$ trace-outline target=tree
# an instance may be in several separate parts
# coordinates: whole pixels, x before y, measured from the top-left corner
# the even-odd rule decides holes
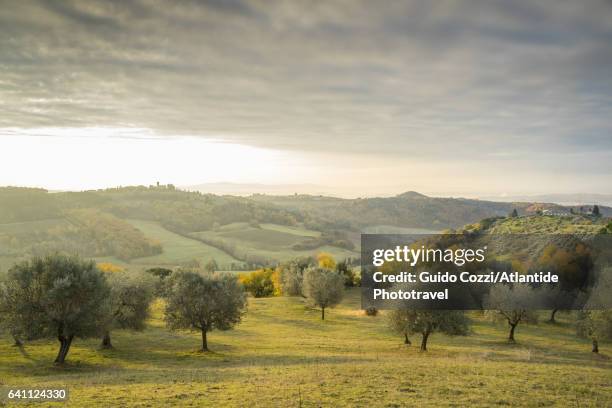
[[[105,329],[101,347],[107,349],[113,348],[110,333],[113,328],[128,329],[140,331],[144,329],[146,320],[149,316],[149,307],[154,297],[154,283],[150,275],[121,272],[113,273],[107,275],[110,286],[110,295],[107,300],[110,313],[104,325]]]
[[[336,262],[331,254],[324,252],[318,254],[317,259],[318,265],[320,268],[324,268],[332,270],[336,267]]]
[[[208,351],[207,333],[214,330],[229,330],[236,324],[240,322],[246,307],[246,297],[243,286],[239,282],[235,275],[227,274],[212,274],[202,275],[195,272],[179,271],[171,275],[165,312],[165,319],[168,326],[171,330],[183,329],[200,330],[202,337],[202,352]]]
[[[215,272],[219,270],[219,266],[216,261],[215,259],[210,259],[206,264],[203,269],[207,272],[211,273]]]
[[[8,300],[8,296],[5,292],[5,286],[3,282],[5,281],[6,277],[4,274],[0,273],[0,334],[7,333],[5,334],[10,334],[14,341],[14,346],[22,348],[23,344],[17,332],[17,328],[15,324],[10,320],[13,318],[17,317],[10,314],[10,303]]]
[[[405,336],[405,344],[411,344],[408,335],[420,333],[422,336],[420,351],[427,351],[427,343],[430,335],[436,332],[441,332],[450,335],[466,335],[469,330],[469,321],[463,311],[429,310],[422,310],[401,309],[393,311],[390,315],[390,320],[391,328]]]
[[[147,273],[156,278],[155,283],[155,296],[165,297],[166,279],[172,274],[173,270],[161,267],[155,267],[146,270],[146,274]]]
[[[325,309],[328,307],[333,307],[341,301],[344,294],[344,277],[336,272],[328,269],[311,267],[304,272],[303,283],[303,288],[304,294],[312,306],[320,307],[322,321],[325,317]]]
[[[281,289],[282,294],[288,296],[303,296],[303,276],[306,269],[312,266],[316,265],[316,260],[311,257],[303,257],[301,258],[296,258],[286,263],[281,264],[277,267],[277,271],[279,274]]]
[[[351,268],[346,260],[344,260],[337,263],[335,269],[338,273],[344,276],[345,280],[345,286],[349,287],[353,287],[355,284],[355,274],[352,268]]]
[[[388,324],[392,331],[404,336],[404,344],[408,345],[412,344],[409,338],[410,330],[410,325],[409,318],[410,320],[410,315],[407,310],[399,310],[394,310],[388,314]]]
[[[520,322],[537,322],[537,315],[532,311],[527,309],[527,305],[535,299],[535,294],[532,288],[524,284],[517,284],[512,287],[505,285],[497,285],[492,287],[485,302],[485,306],[489,311],[490,316],[495,320],[499,320],[506,321],[510,327],[508,341],[515,342],[515,330]]]
[[[110,290],[103,273],[97,269],[94,262],[56,254],[20,263],[12,267],[2,288],[3,303],[7,306],[8,322],[12,332],[23,336],[27,339],[35,339],[56,337],[60,344],[55,363],[60,365],[64,363],[75,337],[84,338],[99,336],[101,324],[108,316],[107,300]]]
[[[599,217],[601,214],[600,215],[600,210],[598,205],[594,205],[592,212],[593,216]]]
[[[511,213],[510,213],[509,217],[512,218],[516,218],[518,217],[518,213],[516,208],[515,207]]]
[[[547,303],[553,307],[550,317],[549,322],[554,324],[556,314],[559,310],[572,309],[572,300],[576,298],[579,293],[586,292],[592,285],[594,280],[592,275],[594,264],[590,249],[581,242],[570,248],[560,248],[555,245],[551,244],[546,247],[538,260],[535,271],[546,270],[555,273],[559,279],[559,283],[551,290],[547,292],[549,300]]]
[[[577,334],[581,337],[590,338],[592,342],[592,352],[597,353],[599,352],[599,341],[612,339],[612,310],[609,309],[605,310],[590,310],[580,311],[577,322]]]

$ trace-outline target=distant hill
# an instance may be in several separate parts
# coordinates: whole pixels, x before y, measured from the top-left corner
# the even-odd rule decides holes
[[[346,199],[317,195],[296,195],[274,196],[257,194],[247,197],[207,194],[179,190],[171,185],[139,186],[80,192],[48,192],[42,189],[0,187],[0,268],[22,258],[51,251],[63,251],[113,262],[143,265],[175,265],[185,262],[206,262],[213,257],[222,263],[223,268],[247,268],[300,256],[312,255],[322,251],[329,252],[340,258],[358,257],[359,236],[360,232],[432,232],[461,227],[486,218],[507,216],[514,208],[521,216],[539,213],[555,215],[569,214],[570,208],[554,204],[530,203],[509,203],[457,198],[434,198],[415,192],[405,192],[394,197]],[[600,212],[605,216],[612,214],[611,208],[600,206]]]
[[[249,196],[253,194],[262,194],[287,195],[297,193],[318,195],[323,194],[329,194],[330,188],[313,184],[269,184],[247,183],[237,183],[220,182],[216,183],[203,183],[181,187],[188,191],[195,191],[208,194],[244,196]]]
[[[489,217],[508,215],[515,208],[520,215],[535,214],[539,211],[549,211],[555,213],[570,213],[570,208],[554,204],[522,202],[510,203],[458,198],[449,198],[429,197],[416,192],[407,192],[394,197],[380,198],[346,199],[318,196],[303,195],[283,196],[255,195],[251,197],[254,201],[270,204],[293,211],[297,211],[307,218],[311,217],[334,227],[359,230],[369,226],[384,225],[399,227],[434,229],[456,228]],[[608,207],[599,207],[604,216],[612,215],[612,210]]]
[[[579,194],[554,194],[532,195],[491,196],[483,198],[488,200],[506,202],[538,202],[553,203],[566,206],[595,205],[612,206],[612,194],[592,194],[583,193]]]

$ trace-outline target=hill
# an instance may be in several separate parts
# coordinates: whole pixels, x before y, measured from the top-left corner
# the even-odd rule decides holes
[[[431,233],[472,223],[487,217],[504,216],[516,208],[522,216],[546,211],[552,214],[568,213],[571,209],[553,204],[523,203],[503,203],[465,199],[428,197],[413,191],[387,198],[347,199],[306,195],[280,196],[254,195],[249,197],[223,196],[178,190],[172,185],[126,187],[94,191],[50,193],[41,189],[0,187],[0,269],[22,258],[52,251],[62,251],[119,263],[176,265],[195,260],[206,262],[214,257],[223,269],[249,268],[281,261],[297,256],[315,254],[322,251],[331,252],[337,259],[358,257],[359,236],[360,232],[393,233],[402,232]],[[610,208],[601,207],[602,214],[610,214]]]
[[[257,202],[271,204],[301,214],[307,223],[323,223],[340,229],[361,230],[366,227],[381,225],[390,225],[396,227],[432,229],[437,230],[460,227],[488,217],[506,216],[515,208],[520,215],[535,214],[540,211],[548,211],[552,213],[570,213],[570,208],[554,204],[522,202],[509,203],[457,198],[446,198],[430,197],[414,192],[407,192],[394,197],[380,198],[346,199],[320,196],[299,195],[285,196],[252,195],[252,199]],[[602,214],[607,216],[612,215],[612,208],[600,207]]]

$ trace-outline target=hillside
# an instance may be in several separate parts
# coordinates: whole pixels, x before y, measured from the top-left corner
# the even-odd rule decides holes
[[[299,195],[285,196],[253,195],[252,199],[257,202],[270,204],[300,213],[306,219],[313,218],[313,223],[317,220],[338,228],[361,230],[366,227],[381,225],[409,228],[420,228],[437,230],[460,227],[488,217],[507,216],[514,208],[522,215],[534,214],[539,211],[549,211],[554,213],[565,212],[569,213],[570,209],[556,204],[521,202],[509,203],[457,198],[444,198],[430,197],[414,192],[407,192],[394,197],[382,198],[347,199],[318,196]],[[603,215],[612,215],[612,209],[605,207],[600,208]]]
[[[95,191],[50,193],[41,189],[0,187],[0,269],[24,257],[55,251],[73,253],[122,264],[155,265],[159,264],[171,266],[194,261],[205,262],[214,258],[222,269],[248,268],[283,261],[296,256],[311,255],[324,251],[329,252],[339,259],[358,257],[359,236],[360,232],[381,233],[431,233],[472,223],[487,217],[504,216],[516,208],[521,216],[539,212],[570,213],[568,208],[552,204],[520,203],[507,203],[451,198],[434,198],[411,192],[388,198],[348,199],[305,195],[283,196],[254,195],[249,197],[222,196],[182,191],[171,185],[127,187]],[[601,207],[602,214],[611,213],[609,208]]]

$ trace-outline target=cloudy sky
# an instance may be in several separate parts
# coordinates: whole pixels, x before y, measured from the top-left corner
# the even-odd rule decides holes
[[[207,1],[0,1],[0,185],[34,185],[57,189],[80,189],[160,181],[183,185],[207,182],[322,185],[349,195],[389,194],[407,190],[457,195],[592,192],[612,193],[612,5],[610,1],[324,1],[211,0]]]

